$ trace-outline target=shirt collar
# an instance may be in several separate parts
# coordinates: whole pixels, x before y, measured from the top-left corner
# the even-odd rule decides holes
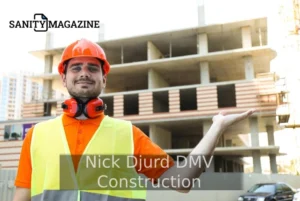
[[[72,124],[76,124],[80,123],[85,124],[93,124],[99,126],[101,122],[104,117],[105,117],[104,113],[101,114],[101,115],[93,119],[77,119],[69,116],[65,114],[64,113],[62,117],[63,123],[63,125],[66,126]]]

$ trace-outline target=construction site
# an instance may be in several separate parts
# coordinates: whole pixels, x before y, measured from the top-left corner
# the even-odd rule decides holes
[[[237,200],[239,195],[256,183],[271,181],[285,181],[296,188],[300,188],[299,177],[300,155],[295,156],[296,169],[292,173],[283,172],[279,159],[288,155],[282,147],[284,142],[280,139],[291,137],[291,133],[298,135],[296,140],[292,137],[288,146],[293,148],[293,152],[300,150],[300,138],[298,128],[300,124],[298,99],[296,95],[300,85],[296,63],[288,67],[282,66],[278,69],[272,66],[273,61],[286,60],[286,55],[280,52],[293,52],[293,60],[299,53],[298,45],[291,47],[286,43],[299,44],[299,9],[297,1],[289,1],[277,9],[282,11],[282,26],[286,27],[284,38],[291,42],[281,42],[287,49],[279,51],[271,45],[270,33],[275,26],[272,20],[266,17],[209,25],[199,23],[199,26],[187,29],[175,30],[113,40],[96,41],[105,51],[112,68],[105,89],[100,97],[107,106],[106,115],[130,121],[144,132],[149,138],[173,157],[187,156],[204,136],[212,124],[212,118],[222,110],[230,114],[243,112],[254,107],[256,111],[250,118],[231,127],[223,134],[215,150],[213,161],[205,173],[218,173],[225,176],[229,173],[243,173],[243,190],[192,191],[188,194],[182,194],[171,191],[149,191],[147,200],[158,200],[163,196],[165,200],[226,200]],[[52,90],[56,90],[67,96],[68,92],[63,86],[59,75],[56,70],[64,48],[50,48],[46,45],[45,49],[32,51],[31,54],[44,61],[44,73],[32,76],[32,80],[43,84],[42,99],[22,104],[22,119],[4,121],[0,122],[0,183],[0,201],[11,201],[14,190],[13,184],[17,169],[23,141],[26,134],[24,128],[62,114],[61,103],[65,100],[53,98]],[[47,45],[52,40],[50,31],[47,35]],[[199,5],[199,17],[203,8]],[[288,68],[289,72],[282,70]]]

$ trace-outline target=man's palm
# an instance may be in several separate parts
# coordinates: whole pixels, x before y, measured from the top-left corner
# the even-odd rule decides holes
[[[213,117],[213,122],[218,124],[222,126],[221,127],[225,129],[229,126],[240,121],[245,119],[252,115],[255,111],[255,109],[251,109],[243,113],[237,114],[232,114],[226,115],[225,112],[222,111],[217,115]]]

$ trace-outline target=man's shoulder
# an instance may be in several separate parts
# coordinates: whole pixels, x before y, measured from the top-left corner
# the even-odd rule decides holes
[[[127,120],[114,117],[106,116],[105,115],[105,119],[108,121],[109,121],[117,123],[125,123],[132,124],[131,121]]]
[[[41,127],[49,126],[53,126],[54,122],[55,124],[56,122],[61,120],[61,116],[56,116],[56,117],[42,121],[36,123],[34,126],[35,129]]]

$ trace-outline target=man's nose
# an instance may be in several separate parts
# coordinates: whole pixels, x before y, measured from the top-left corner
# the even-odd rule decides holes
[[[90,77],[90,73],[88,67],[88,65],[84,64],[82,67],[81,71],[80,72],[80,76],[83,77]]]

